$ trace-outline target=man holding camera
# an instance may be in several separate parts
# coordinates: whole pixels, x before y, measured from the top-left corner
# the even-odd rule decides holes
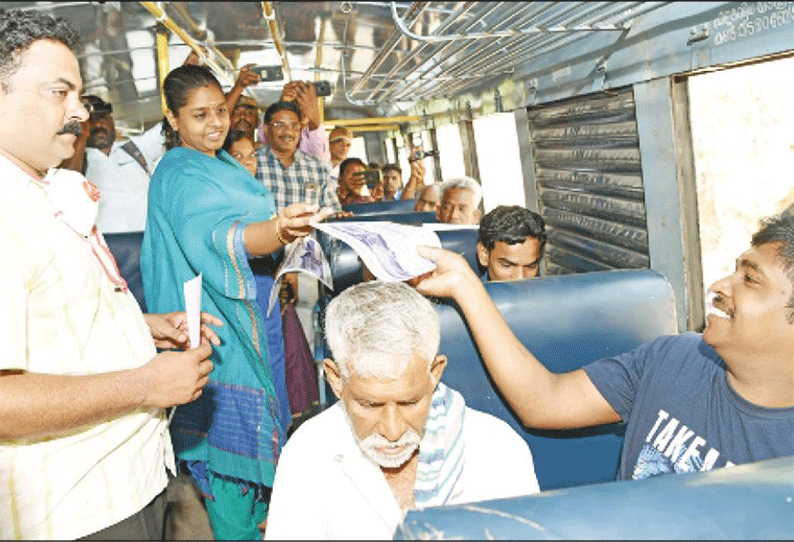
[[[89,114],[88,122],[82,124],[82,129],[74,144],[74,156],[63,162],[60,167],[82,172],[88,181],[96,185],[101,194],[96,222],[97,229],[103,233],[143,231],[147,214],[149,181],[156,164],[165,152],[165,141],[161,131],[162,125],[158,122],[140,135],[134,135],[123,141],[116,141],[116,131],[112,105],[96,95],[84,95],[81,99]],[[183,64],[196,64],[200,62],[197,54],[191,50]]]

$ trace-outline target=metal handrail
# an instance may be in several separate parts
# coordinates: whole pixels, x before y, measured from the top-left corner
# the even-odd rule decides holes
[[[406,36],[415,40],[432,42],[485,39],[552,33],[586,32],[601,31],[623,31],[630,28],[631,24],[602,24],[567,26],[566,25],[546,27],[533,27],[522,29],[493,32],[450,35],[446,36],[440,35],[422,35],[412,32],[405,24],[398,14],[396,2],[392,1],[391,6],[392,18],[398,29]]]

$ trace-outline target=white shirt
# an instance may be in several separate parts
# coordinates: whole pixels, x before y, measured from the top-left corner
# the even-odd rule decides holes
[[[144,231],[147,210],[150,175],[165,151],[164,138],[161,132],[161,124],[157,123],[141,135],[128,138],[138,146],[148,165],[149,173],[145,171],[132,155],[121,148],[128,140],[114,142],[109,155],[96,148],[86,148],[86,178],[100,189],[99,211],[96,224],[100,232],[106,233]]]
[[[265,535],[265,539],[391,539],[404,514],[379,467],[362,454],[346,418],[340,401],[323,412],[302,424],[286,443],[277,467]],[[509,425],[495,417],[466,407],[462,435],[465,443],[463,471],[458,483],[463,491],[447,505],[532,494],[539,491],[531,453],[526,443]]]
[[[93,374],[140,367],[156,354],[152,337],[132,293],[117,291],[93,253],[88,241],[54,216],[55,210],[41,185],[0,154],[0,174],[5,192],[0,203],[0,341],[3,346],[0,369],[64,375]],[[46,438],[27,438],[0,440],[0,539],[73,539],[101,530],[138,512],[165,488],[167,481],[166,467],[174,471],[173,452],[163,409],[139,409],[107,421]]]

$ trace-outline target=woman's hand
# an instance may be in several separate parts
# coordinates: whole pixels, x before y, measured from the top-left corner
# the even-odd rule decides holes
[[[294,203],[280,210],[276,218],[276,234],[280,242],[283,244],[289,243],[298,238],[304,237],[312,232],[314,228],[312,224],[323,220],[329,216],[332,211],[327,208],[321,210],[317,204],[298,203]]]

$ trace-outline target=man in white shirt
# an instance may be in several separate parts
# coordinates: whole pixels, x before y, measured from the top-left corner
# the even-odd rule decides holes
[[[158,162],[165,152],[165,141],[160,121],[139,135],[133,135],[122,141],[116,141],[116,131],[112,105],[96,95],[83,95],[82,101],[89,113],[88,123],[83,126],[83,130],[75,142],[75,154],[63,163],[62,167],[82,172],[88,181],[96,185],[100,192],[99,207],[96,224],[101,233],[144,231],[148,205],[148,190],[150,178]],[[183,64],[199,64],[198,55],[192,50]]]
[[[438,222],[443,223],[463,225],[474,225],[478,224],[482,215],[479,208],[482,200],[482,188],[474,178],[464,176],[447,180],[440,186],[441,200],[436,213]]]
[[[95,226],[96,192],[79,173],[54,168],[73,154],[75,138],[88,115],[80,100],[82,84],[78,62],[72,50],[79,37],[65,21],[36,12],[0,9],[0,176],[4,195],[0,202],[0,339],[4,347],[0,363],[0,539],[70,539],[94,534],[105,539],[162,539],[167,469],[174,471],[174,460],[164,408],[197,399],[212,368],[209,341],[189,351],[157,354],[155,347],[168,348],[187,342],[183,313],[143,316]]]
[[[142,134],[123,141],[117,141],[112,105],[97,96],[87,95],[81,98],[90,115],[86,128],[76,141],[74,157],[62,165],[68,168],[83,172],[87,179],[98,187],[100,192],[99,209],[96,225],[102,233],[144,231],[148,203],[148,189],[150,177],[157,163],[165,152],[164,137],[161,132],[161,124],[157,123]]]
[[[375,281],[349,287],[329,304],[326,314],[326,336],[335,360],[324,360],[325,374],[340,401],[300,426],[283,449],[276,472],[265,539],[390,539],[407,510],[531,494],[539,491],[530,450],[524,440],[503,421],[465,406],[462,395],[439,382],[447,361],[445,356],[437,354],[440,330],[437,315],[430,302],[406,284]]]

